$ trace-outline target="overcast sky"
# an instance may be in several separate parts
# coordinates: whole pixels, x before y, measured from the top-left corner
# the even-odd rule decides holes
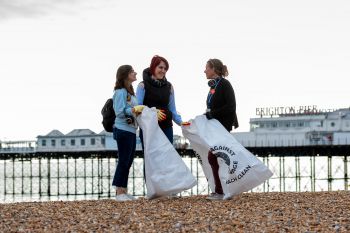
[[[205,112],[205,101],[208,90],[207,82],[203,71],[208,58],[219,58],[227,65],[230,73],[228,79],[235,89],[240,127],[237,131],[249,131],[249,118],[255,117],[255,107],[316,105],[320,108],[332,108],[349,107],[350,93],[349,87],[350,69],[350,1],[328,0],[295,0],[291,1],[273,0],[216,1],[200,0],[159,1],[69,0],[64,1],[46,0],[0,0],[0,99],[1,103],[0,140],[15,140],[34,139],[39,135],[44,135],[55,129],[65,133],[78,128],[88,128],[98,133],[103,130],[100,111],[106,99],[112,96],[116,70],[120,65],[131,64],[138,73],[134,88],[142,79],[142,70],[148,66],[153,55],[157,54],[166,57],[171,65],[166,77],[174,85],[177,108],[185,121]],[[174,126],[175,134],[181,134],[180,127]]]

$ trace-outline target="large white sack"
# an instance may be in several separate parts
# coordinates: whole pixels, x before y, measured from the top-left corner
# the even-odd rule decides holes
[[[158,124],[156,109],[145,107],[140,115],[137,117],[137,121],[143,132],[145,169],[146,177],[147,197],[151,199],[154,198],[168,195],[178,193],[191,188],[197,184],[197,182],[195,178],[166,136],[160,128]]]
[[[259,185],[272,176],[273,174],[260,160],[247,150],[222,126],[220,122],[215,119],[207,120],[206,115],[201,115],[190,121],[191,125],[182,127],[183,134],[190,142],[191,146],[200,157],[202,166],[211,190],[215,191],[215,186],[211,167],[208,161],[208,153],[211,149],[218,158],[219,170],[219,174],[224,194],[225,194],[224,199],[229,199],[234,195],[250,190]]]

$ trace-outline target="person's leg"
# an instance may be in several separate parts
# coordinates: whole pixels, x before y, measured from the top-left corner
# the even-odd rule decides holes
[[[130,171],[130,169],[132,165],[134,158],[136,146],[136,135],[134,134],[130,134],[130,140],[129,138],[131,149],[131,153],[129,155],[129,161],[127,169],[127,172],[128,176],[125,176],[125,180],[123,182],[127,187],[128,183],[128,178]],[[129,194],[128,195],[128,190],[126,187],[123,191],[123,195],[124,194],[126,195],[128,199],[132,200],[136,200],[136,199],[133,195]]]
[[[131,151],[129,163],[129,170],[133,162],[136,148],[136,135],[132,135],[132,137],[130,139],[131,147]]]
[[[129,162],[127,170],[127,174],[129,174],[130,169],[132,165],[134,158],[136,146],[136,135],[134,134],[132,135],[131,133],[130,138],[130,150],[131,148],[129,155]],[[128,183],[128,176],[125,176],[126,180],[124,181],[127,185]]]
[[[117,168],[116,166],[115,172],[112,183],[113,186],[116,186],[116,195],[122,194],[123,192],[123,188],[121,187],[119,187],[115,184],[117,184],[117,179],[118,179],[120,178],[116,178],[120,176],[118,166]],[[116,142],[118,147],[117,133],[117,129],[115,128],[113,128],[113,138]],[[118,165],[118,161],[120,157],[119,153],[121,152],[119,151],[118,151],[116,156],[117,162],[116,160],[117,167]]]
[[[218,163],[217,158],[210,150],[208,153],[208,159],[209,163],[211,166],[213,174],[215,185],[215,193],[219,194],[223,194],[223,192],[221,182],[219,176],[219,167]]]
[[[173,128],[172,126],[167,128],[162,129],[162,130],[168,139],[171,143],[172,145],[173,143]]]
[[[132,137],[132,136],[136,136],[134,134],[129,132],[117,129],[115,129],[114,135],[117,142],[118,148],[118,162],[113,181],[112,185],[116,186],[117,188],[117,192],[120,191],[122,194],[124,188],[126,192],[126,190],[128,177],[130,158],[133,150],[133,144],[131,143]]]

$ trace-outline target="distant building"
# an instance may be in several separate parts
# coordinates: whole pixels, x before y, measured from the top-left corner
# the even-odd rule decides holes
[[[37,137],[37,145],[36,152],[44,152],[51,151],[49,152],[66,151],[90,151],[113,150],[117,150],[117,146],[115,141],[112,136],[112,134],[105,131],[103,131],[98,134],[88,129],[75,129],[68,133],[69,134],[64,134],[57,130],[53,130],[46,135]]]
[[[303,111],[296,113],[290,110],[288,114],[280,114],[256,118],[250,118],[250,132],[245,132],[233,133],[234,137],[245,147],[277,147],[300,146],[323,145],[350,145],[350,109],[347,108],[329,111],[319,111],[314,108],[310,108],[306,111]]]
[[[97,134],[89,129],[75,129],[66,134],[64,134],[58,130],[53,130],[47,134],[37,136],[37,141],[0,141],[0,154],[26,153],[45,152],[73,152],[96,151],[113,151],[118,150],[117,143],[113,138],[113,134],[105,131],[104,130]],[[188,146],[183,137],[174,134],[174,147],[184,149],[184,146]],[[141,152],[142,148],[141,141],[138,135],[138,131],[137,130],[136,145],[136,150]],[[180,143],[186,143],[183,145]]]
[[[118,150],[117,143],[113,138],[113,134],[103,130],[98,134],[94,132],[89,129],[75,129],[68,133],[69,134],[64,134],[58,130],[53,130],[46,135],[37,137],[37,143],[36,152],[61,152],[68,151],[66,152],[83,151],[99,151]],[[141,142],[138,136],[137,138],[136,143],[136,150],[142,150]]]

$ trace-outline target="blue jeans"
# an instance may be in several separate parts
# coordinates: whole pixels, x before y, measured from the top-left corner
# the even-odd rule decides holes
[[[129,170],[133,162],[135,152],[136,144],[136,135],[137,134],[126,131],[115,128],[113,128],[113,138],[117,141],[118,151],[118,162],[112,184],[113,185],[117,187],[121,187],[126,188],[128,183]]]

